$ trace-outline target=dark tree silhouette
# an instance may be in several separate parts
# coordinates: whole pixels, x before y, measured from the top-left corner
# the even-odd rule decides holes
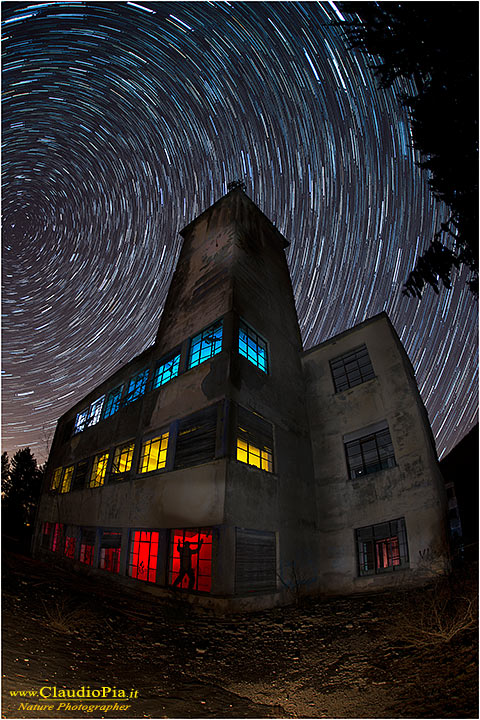
[[[425,285],[429,283],[438,294],[439,280],[449,289],[453,267],[464,265],[472,272],[468,284],[474,295],[478,293],[478,4],[469,2],[411,2],[399,3],[350,2],[341,4],[342,13],[347,14],[346,20],[340,24],[346,31],[351,46],[379,60],[372,65],[382,88],[389,88],[398,76],[413,81],[417,93],[401,97],[410,114],[414,145],[424,158],[420,165],[429,171],[429,183],[434,195],[448,206],[450,213],[434,236],[429,247],[417,263],[405,283],[404,293],[420,299]]]
[[[8,473],[8,457],[5,452],[2,456],[2,523],[4,532],[25,541],[31,534],[35,517],[36,508],[40,494],[43,477],[43,469],[38,464],[29,447],[16,451],[11,461]],[[4,468],[6,473],[4,479]]]

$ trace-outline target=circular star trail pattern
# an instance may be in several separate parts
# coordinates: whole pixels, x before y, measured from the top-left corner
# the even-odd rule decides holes
[[[363,55],[348,49],[334,3],[199,2],[4,3],[3,127],[4,332],[4,448],[10,453],[29,444],[39,460],[44,460],[57,418],[112,372],[153,342],[180,245],[178,231],[224,193],[230,180],[244,180],[249,195],[290,241],[287,253],[305,347],[310,347],[384,310],[388,313],[413,363],[419,388],[429,413],[440,456],[445,454],[475,424],[477,403],[476,308],[461,272],[450,290],[427,291],[422,302],[402,296],[403,282],[447,211],[433,200],[412,145],[408,119],[397,98],[403,87],[380,91]]]

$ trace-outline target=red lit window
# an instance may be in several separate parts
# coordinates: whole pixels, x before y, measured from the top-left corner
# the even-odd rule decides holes
[[[212,533],[211,529],[172,530],[171,537],[169,560],[169,585],[180,588],[205,592],[210,592],[211,588],[212,540]]]
[[[53,524],[49,522],[44,522],[42,527],[41,546],[43,548],[51,549],[51,546],[53,534]]]
[[[83,563],[92,566],[93,564],[94,546],[82,543],[80,547],[80,553],[79,560]]]
[[[103,531],[102,536],[100,550],[100,554],[99,567],[113,573],[119,573],[120,569],[121,539],[122,535],[120,531]]]
[[[400,565],[400,554],[398,537],[390,537],[376,542],[377,568],[381,569]]]
[[[159,536],[159,532],[138,531],[134,531],[132,535],[129,560],[128,573],[131,577],[150,582],[155,582],[156,578]]]
[[[54,529],[52,541],[52,546],[51,548],[53,552],[56,552],[58,548],[62,546],[63,542],[63,534],[64,528],[62,523],[56,523]]]
[[[65,539],[65,545],[64,552],[65,556],[71,559],[75,559],[76,538],[68,534]]]
[[[120,565],[120,548],[102,548],[100,552],[100,568],[108,571],[114,573],[119,573]]]
[[[404,517],[394,520],[368,527],[360,528],[356,530],[359,570],[359,575],[366,575],[392,571],[398,568],[405,567],[408,563],[408,551],[405,522]]]
[[[81,533],[80,550],[79,557],[79,561],[87,565],[93,566],[95,542],[96,531],[94,529],[82,528]]]

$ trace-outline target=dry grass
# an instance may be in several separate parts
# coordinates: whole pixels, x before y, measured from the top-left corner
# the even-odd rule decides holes
[[[397,630],[399,638],[409,646],[419,648],[431,647],[451,642],[467,631],[473,631],[478,625],[478,587],[476,577],[468,576],[464,573],[458,571],[446,576],[438,578],[433,584],[426,588],[420,589],[409,595],[403,611],[399,614]]]
[[[85,607],[75,607],[63,601],[56,601],[50,607],[44,604],[45,620],[45,624],[52,630],[59,633],[69,635],[90,632],[98,628],[103,622],[97,617],[93,611]]]

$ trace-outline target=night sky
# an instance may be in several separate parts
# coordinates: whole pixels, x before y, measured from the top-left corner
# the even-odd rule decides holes
[[[477,305],[465,285],[466,272],[457,275],[452,290],[436,294],[428,287],[422,302],[402,296],[402,284],[448,211],[432,197],[412,146],[408,119],[397,98],[402,86],[380,91],[363,55],[348,50],[334,3],[161,2],[55,2],[31,4],[3,2],[3,448],[11,454],[27,444],[43,462],[58,417],[116,369],[153,342],[180,246],[179,230],[226,192],[228,181],[244,180],[248,194],[291,243],[287,253],[305,347],[310,347],[384,310],[388,313],[412,361],[441,456],[448,452],[477,420]]]

